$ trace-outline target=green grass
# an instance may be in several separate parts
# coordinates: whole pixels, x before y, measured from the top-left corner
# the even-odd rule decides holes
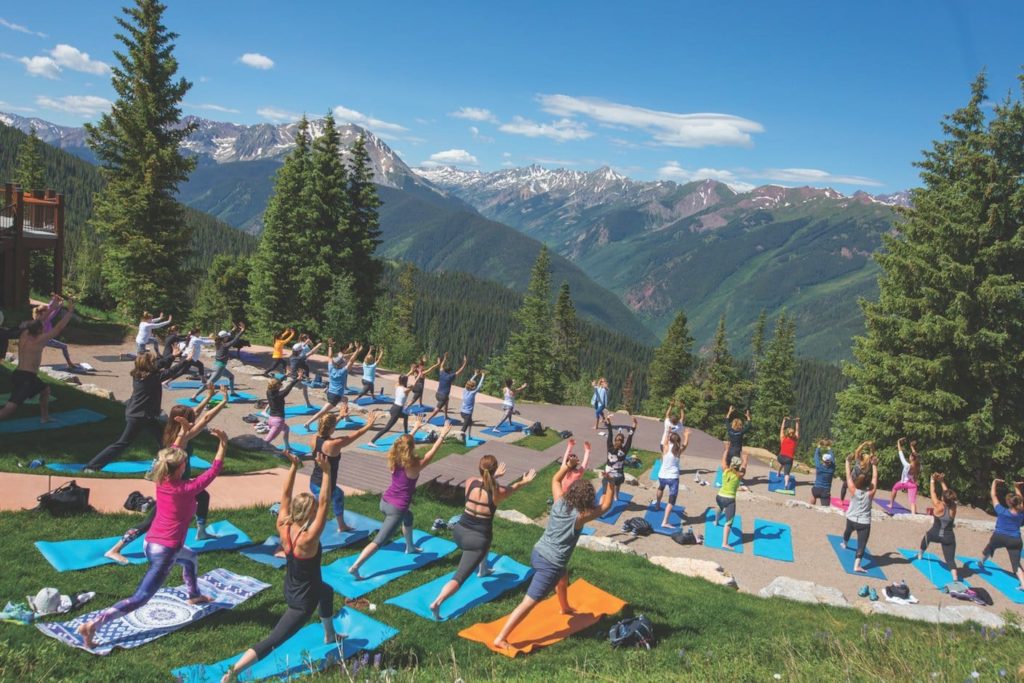
[[[563,440],[560,436],[558,432],[550,428],[545,428],[544,434],[539,436],[533,435],[527,435],[512,443],[518,446],[538,451],[544,451]]]
[[[52,431],[42,431],[0,435],[0,471],[21,471],[17,464],[37,458],[50,462],[85,463],[120,436],[125,424],[123,404],[88,394],[43,375],[39,376],[50,385],[52,395],[57,396],[57,401],[50,409],[56,413],[79,408],[86,408],[106,415],[107,419],[100,422]],[[264,451],[250,451],[229,446],[224,472],[234,474],[265,469],[281,465],[281,459]],[[122,460],[151,460],[156,452],[156,444],[147,437],[141,437],[123,455]],[[194,441],[196,455],[211,459],[216,450],[216,439],[205,434]],[[0,395],[11,391],[11,366],[0,363]],[[22,405],[12,417],[39,417],[38,405]],[[225,411],[242,410],[246,408],[229,406]],[[116,475],[104,474],[96,476],[109,477]],[[86,479],[91,475],[78,475]],[[134,478],[138,475],[122,475]]]
[[[785,680],[913,680],[964,681],[976,670],[983,680],[999,680],[999,669],[1007,670],[1011,681],[1024,657],[1024,638],[969,627],[933,626],[891,618],[868,617],[855,610],[806,605],[782,600],[766,600],[667,572],[636,556],[596,553],[579,548],[572,559],[571,572],[631,603],[625,613],[644,614],[654,622],[660,642],[653,651],[612,651],[606,640],[607,629],[619,616],[532,655],[510,661],[456,635],[472,623],[504,617],[521,598],[521,590],[478,608],[454,622],[434,624],[383,602],[455,568],[458,551],[431,566],[409,574],[366,596],[379,607],[373,617],[400,630],[400,634],[382,648],[383,666],[398,670],[390,680],[642,681],[769,680],[777,673]],[[273,586],[232,611],[223,612],[142,647],[98,658],[64,646],[28,627],[0,623],[0,680],[166,681],[172,668],[190,663],[213,662],[238,653],[265,637],[283,610],[280,571],[253,562],[234,552],[200,554],[200,571],[221,567],[262,579]],[[51,585],[66,593],[93,589],[98,595],[88,607],[98,610],[130,594],[146,567],[107,566],[76,573],[56,573],[32,546],[33,540],[100,537],[117,533],[138,518],[130,515],[90,515],[58,520],[37,512],[0,513],[6,555],[20,558],[0,572],[0,594],[12,600]],[[496,520],[494,549],[526,563],[540,529]],[[263,508],[232,511],[228,517],[256,539],[273,532],[273,519]],[[419,528],[459,511],[459,506],[443,504],[421,489],[413,508]],[[349,497],[350,508],[376,517],[377,496]],[[325,564],[356,550],[350,549],[325,553]],[[339,679],[337,668],[323,678]],[[172,586],[181,581],[174,571]]]

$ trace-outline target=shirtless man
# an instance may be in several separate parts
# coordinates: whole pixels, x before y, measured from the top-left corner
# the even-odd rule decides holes
[[[7,403],[0,410],[0,420],[6,419],[22,404],[36,395],[40,395],[40,423],[50,422],[48,407],[50,391],[47,385],[39,379],[38,374],[43,350],[49,341],[59,335],[69,322],[74,306],[73,302],[68,301],[66,314],[47,332],[43,332],[44,324],[42,320],[33,320],[19,334],[18,366],[12,376],[12,391]]]

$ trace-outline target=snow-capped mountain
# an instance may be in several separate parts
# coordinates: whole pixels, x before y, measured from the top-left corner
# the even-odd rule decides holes
[[[85,129],[80,127],[65,127],[34,117],[30,118],[8,113],[0,112],[0,123],[7,125],[27,133],[34,127],[40,140],[60,148],[78,148],[85,147]]]

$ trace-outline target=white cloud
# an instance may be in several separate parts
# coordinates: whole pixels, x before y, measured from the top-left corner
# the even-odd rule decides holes
[[[593,135],[584,124],[569,118],[565,118],[548,123],[538,123],[520,116],[515,116],[511,122],[503,124],[498,128],[502,132],[530,137],[546,137],[559,142],[587,139]]]
[[[448,115],[452,117],[481,122],[497,123],[497,117],[489,110],[484,108],[468,107],[462,107]]]
[[[0,18],[0,25],[11,30],[44,38],[48,36],[46,34],[32,30],[25,26],[11,22],[1,17]]]
[[[271,58],[259,53],[244,53],[239,59],[238,61],[245,65],[256,69],[267,70],[273,68],[274,62]]]
[[[211,111],[221,113],[241,113],[238,109],[231,108],[215,104],[205,103],[190,103],[186,102],[183,106],[189,109]]]
[[[544,111],[559,116],[570,117],[579,115],[588,117],[602,124],[639,129],[651,134],[653,144],[678,147],[733,146],[752,146],[751,134],[763,132],[764,128],[760,123],[733,115],[717,113],[700,113],[684,114],[654,110],[592,98],[584,98],[557,94],[538,96]]]
[[[333,113],[336,119],[340,121],[350,123],[376,132],[393,133],[402,133],[408,130],[406,127],[395,123],[387,122],[348,108],[339,105],[333,108]]]
[[[469,130],[474,140],[485,143],[491,143],[495,141],[493,137],[482,134],[477,126],[470,126]]]
[[[107,112],[114,103],[104,98],[91,95],[69,95],[64,97],[53,98],[46,96],[37,96],[36,103],[41,107],[56,110],[88,117],[92,117]]]
[[[686,183],[699,180],[712,179],[725,183],[735,190],[741,192],[745,192],[755,188],[753,184],[739,179],[733,171],[723,169],[703,168],[692,170],[685,169],[677,161],[669,161],[657,171],[657,175],[660,179],[671,180],[678,182]]]
[[[269,106],[257,109],[257,115],[265,119],[275,123],[285,123],[297,121],[301,118],[301,114],[281,109],[276,107]]]
[[[35,108],[16,105],[15,104],[0,100],[0,111],[17,112],[33,112],[37,110],[33,109]]]
[[[829,184],[871,186],[881,186],[885,184],[880,181],[867,177],[851,175],[835,174],[819,169],[793,168],[785,168],[783,169],[766,169],[758,173],[755,177],[788,183],[802,183],[818,185]]]
[[[67,44],[59,44],[50,51],[50,55],[58,66],[76,71],[98,75],[103,75],[111,69],[106,63],[90,58],[89,54]]]
[[[423,166],[431,166],[450,165],[454,166],[461,165],[478,165],[478,159],[473,155],[467,151],[462,149],[450,149],[444,151],[438,152],[431,155],[428,161],[423,162]]]
[[[34,56],[32,57],[22,57],[18,59],[26,68],[27,72],[31,75],[52,79],[58,79],[61,69],[52,58],[45,56]]]

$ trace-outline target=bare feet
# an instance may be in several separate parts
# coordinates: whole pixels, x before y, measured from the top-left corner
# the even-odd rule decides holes
[[[95,629],[93,622],[87,622],[80,625],[76,630],[78,634],[82,639],[84,646],[88,649],[93,649],[95,646],[93,640]]]
[[[345,533],[350,532],[355,530],[344,523],[338,523],[338,533]]]
[[[222,678],[220,683],[234,683],[237,679],[237,675],[235,672],[234,668],[229,668]]]
[[[729,545],[727,540],[723,540],[722,546],[720,546],[724,549],[731,550],[731,548]]]
[[[418,554],[422,552],[421,548],[417,546],[407,546],[406,550],[406,554]]]
[[[570,607],[562,607],[559,612],[563,615],[573,615],[577,614],[577,611]]]
[[[430,604],[430,611],[436,621],[441,621],[440,610],[440,604]]]
[[[667,520],[666,520],[662,522],[661,527],[663,528],[672,529],[676,529],[680,528],[676,525],[669,524]]]
[[[360,581],[364,578],[360,576],[358,569],[354,565],[348,569],[350,574],[355,580]]]
[[[840,547],[845,550],[846,549],[848,549],[847,544],[845,541],[840,543]]]
[[[854,568],[854,571],[858,573],[862,573],[867,574],[868,572],[867,570],[859,566]]]
[[[128,565],[129,561],[126,557],[119,552],[110,550],[103,554],[106,557],[121,565]]]
[[[511,647],[507,640],[503,639],[495,639],[492,644],[495,648],[504,649],[508,649]]]
[[[192,605],[197,605],[209,603],[213,601],[211,597],[203,595],[198,596],[193,598],[188,599],[187,602]]]

